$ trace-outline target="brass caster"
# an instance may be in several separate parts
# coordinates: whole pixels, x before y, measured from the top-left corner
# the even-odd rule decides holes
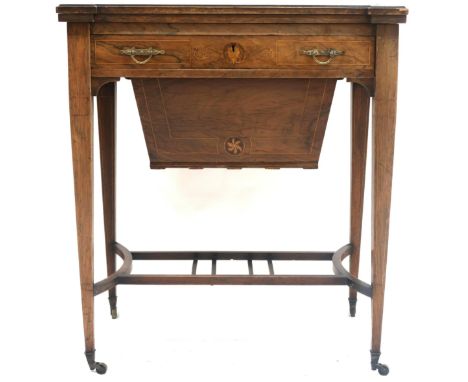
[[[377,366],[378,373],[383,376],[385,376],[389,374],[389,368],[388,366],[384,364],[378,363]]]
[[[101,375],[106,373],[107,369],[107,365],[104,363],[100,362],[96,362],[95,365],[95,369],[96,373]]]
[[[386,365],[378,362],[381,354],[380,352],[375,352],[371,351],[371,369],[373,370],[377,370],[380,375],[385,376],[389,374],[389,367]]]
[[[96,373],[101,375],[106,373],[107,369],[107,365],[104,363],[95,361],[95,350],[91,350],[93,351],[85,352],[85,354],[90,370],[95,371],[96,371]]]

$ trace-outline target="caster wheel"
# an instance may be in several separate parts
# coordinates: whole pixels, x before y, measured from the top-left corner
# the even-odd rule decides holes
[[[377,367],[378,373],[383,376],[385,376],[389,374],[389,367],[387,365],[383,364],[378,364]]]
[[[95,368],[96,373],[100,374],[101,375],[106,373],[107,369],[107,365],[105,363],[97,362],[96,361]]]

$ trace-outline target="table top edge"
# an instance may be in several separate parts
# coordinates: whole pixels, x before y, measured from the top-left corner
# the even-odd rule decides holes
[[[120,5],[78,4],[61,4],[56,7],[57,14],[84,14],[88,15],[107,14],[148,15],[195,15],[199,14],[204,15],[210,14],[221,15],[318,15],[364,15],[371,16],[375,15],[382,16],[406,16],[409,10],[403,6],[348,6],[340,5],[336,6],[314,5],[136,5],[124,4]]]

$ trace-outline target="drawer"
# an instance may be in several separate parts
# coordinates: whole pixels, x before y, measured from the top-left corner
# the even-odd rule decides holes
[[[250,167],[294,167],[317,168],[323,139],[337,79],[260,79],[256,78],[234,79],[133,78],[132,82],[152,168],[183,167],[229,167],[233,168]]]
[[[152,36],[99,35],[94,37],[94,66],[101,67],[143,69],[297,69],[302,70],[315,69],[341,69],[372,70],[374,57],[374,38],[369,36],[290,36],[284,37],[270,36]]]
[[[119,65],[151,68],[152,67],[190,67],[191,50],[190,45],[190,40],[177,38],[177,39],[152,38],[141,39],[135,38],[127,39],[123,39],[117,36],[103,39],[95,39],[94,44],[94,63],[97,65]]]
[[[324,69],[343,67],[349,67],[363,69],[372,69],[374,58],[374,39],[371,37],[363,37],[316,36],[312,37],[294,37],[285,39],[277,40],[276,44],[277,54],[277,65],[282,66],[308,67],[315,68],[320,67]]]

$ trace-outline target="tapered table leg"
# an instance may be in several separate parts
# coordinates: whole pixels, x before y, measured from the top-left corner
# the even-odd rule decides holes
[[[369,112],[370,101],[369,90],[357,83],[351,83],[351,100],[352,104],[351,125],[351,187],[350,210],[350,242],[353,246],[353,251],[350,260],[350,272],[354,277],[358,278],[360,254],[362,224],[366,163],[368,134]],[[349,292],[350,316],[355,317],[357,298],[357,292],[354,288],[350,287]]]
[[[390,210],[394,145],[396,115],[398,48],[398,25],[383,24],[377,25],[376,46],[376,85],[373,106],[372,153],[373,157],[372,172],[372,286],[373,290],[372,301],[372,329],[371,362],[372,369],[377,369],[380,374],[388,374],[388,368],[378,362],[380,354],[384,297]]]
[[[115,209],[116,205],[115,192],[115,158],[116,136],[116,82],[111,82],[102,86],[97,96],[97,100],[99,131],[102,188],[104,220],[107,267],[107,274],[110,275],[116,272],[116,257],[114,249],[114,244],[116,240],[116,214]],[[112,319],[117,318],[117,302],[116,287],[109,289],[109,300]]]
[[[90,58],[90,28],[88,23],[68,23],[69,96],[74,178],[79,262],[85,344],[85,353],[90,369],[104,374],[106,368],[105,364],[95,362],[94,323],[93,262],[93,105],[91,91]]]

